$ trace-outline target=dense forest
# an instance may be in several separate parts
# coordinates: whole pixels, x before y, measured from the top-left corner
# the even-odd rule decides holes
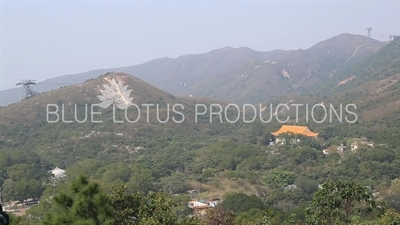
[[[361,147],[357,151],[333,152],[327,155],[322,152],[323,146],[338,146],[340,141],[351,143],[351,137],[340,140],[334,137],[325,141],[302,137],[286,137],[286,139],[294,138],[302,141],[283,145],[272,145],[267,141],[270,136],[253,126],[252,132],[257,139],[248,141],[231,139],[222,140],[208,146],[183,152],[177,146],[164,149],[161,155],[143,154],[134,162],[110,162],[98,159],[85,159],[68,167],[65,180],[54,182],[45,171],[50,168],[37,154],[30,152],[2,152],[0,158],[1,168],[7,168],[2,177],[3,200],[21,200],[41,197],[40,204],[31,208],[23,221],[27,224],[56,224],[43,220],[52,210],[59,211],[57,203],[64,207],[69,204],[73,204],[75,198],[97,198],[92,201],[104,201],[91,195],[81,197],[87,192],[76,189],[87,184],[74,184],[74,182],[88,182],[97,187],[88,189],[111,196],[121,185],[126,186],[122,193],[135,193],[136,198],[158,198],[176,214],[176,220],[192,214],[186,203],[193,197],[187,190],[197,189],[200,193],[194,197],[207,199],[214,195],[219,195],[225,200],[213,210],[222,210],[232,216],[232,224],[250,224],[268,218],[269,224],[282,224],[289,219],[297,222],[291,224],[303,224],[311,219],[307,218],[319,212],[308,212],[312,206],[316,210],[320,201],[326,199],[328,195],[333,193],[334,187],[329,186],[329,191],[320,187],[333,181],[331,185],[351,185],[343,190],[361,188],[358,192],[369,196],[352,199],[352,207],[358,207],[361,202],[373,200],[382,205],[377,208],[364,211],[352,210],[352,217],[345,219],[353,223],[387,218],[385,212],[390,214],[386,209],[400,210],[400,183],[398,179],[400,172],[400,149],[389,146]],[[74,207],[84,207],[77,204],[68,206],[67,212],[75,213]],[[339,183],[347,180],[355,181],[352,185]],[[69,218],[79,217],[79,213],[75,215],[63,215]],[[91,181],[79,181],[82,175]],[[70,195],[56,197],[63,191]],[[337,219],[342,220],[340,212],[334,212],[339,214]],[[72,201],[65,204],[57,201]],[[92,221],[86,224],[99,224]],[[122,213],[125,209],[115,210]],[[164,224],[174,224],[178,222],[172,222]],[[192,224],[186,221],[182,224]],[[318,225],[323,222],[313,222]],[[344,196],[353,194],[343,193]],[[110,190],[111,185],[116,188]],[[51,217],[49,221],[57,219]],[[158,224],[149,222],[144,224]]]

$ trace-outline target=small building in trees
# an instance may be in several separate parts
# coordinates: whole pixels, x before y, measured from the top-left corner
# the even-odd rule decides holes
[[[191,210],[192,208],[192,214],[197,216],[201,216],[205,215],[207,211],[210,207],[210,205],[206,203],[198,201],[199,200],[191,200],[193,201],[189,201],[188,206]]]
[[[389,35],[389,37],[391,41],[400,40],[400,36],[398,35]]]
[[[67,175],[65,175],[65,170],[60,169],[60,168],[57,167],[55,168],[54,169],[49,171],[56,180],[63,178]]]
[[[297,186],[294,184],[290,184],[292,185],[286,185],[288,186],[284,187],[284,190],[292,190],[297,189]]]
[[[353,152],[358,151],[356,150],[362,146],[366,146],[372,148],[374,147],[374,142],[369,142],[365,140],[359,139],[356,141],[354,141],[351,145],[351,149]]]
[[[282,143],[286,140],[284,138],[280,138],[281,135],[287,134],[300,135],[308,137],[317,137],[318,135],[318,133],[313,132],[306,126],[296,126],[282,125],[282,127],[278,130],[274,132],[271,132],[271,134],[275,136],[276,142],[277,143]],[[301,141],[299,140],[295,140],[295,142]]]
[[[341,153],[345,153],[343,152],[345,151],[347,147],[342,144],[344,143],[341,143],[341,145],[337,147],[337,151]]]
[[[221,199],[218,197],[213,197],[215,198],[211,198],[209,202],[208,201],[208,205],[211,207],[214,207],[221,203],[222,203],[222,199]]]
[[[323,154],[328,155],[332,153],[332,150],[328,148],[327,149],[323,149]]]

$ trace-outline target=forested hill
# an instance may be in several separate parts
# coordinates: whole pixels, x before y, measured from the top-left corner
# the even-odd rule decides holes
[[[286,118],[287,115],[291,115],[291,120],[287,123],[294,124],[299,123],[303,125],[309,125],[326,138],[333,137],[344,138],[350,136],[364,136],[368,138],[391,146],[395,148],[400,146],[400,110],[400,40],[391,42],[376,53],[364,59],[348,62],[336,70],[332,71],[331,76],[322,83],[318,85],[316,85],[304,94],[290,94],[268,101],[262,103],[263,107],[272,104],[276,106],[281,103],[294,104],[309,104],[310,108],[316,104],[322,104],[326,107],[327,113],[327,118],[321,123],[314,123],[308,114],[309,120],[306,124],[304,107],[300,107],[299,114],[299,121],[295,121],[295,106],[289,110],[280,114],[280,118]],[[348,105],[355,105],[354,111],[357,115],[357,119],[356,123],[347,123],[344,116],[350,116],[344,108]],[[341,123],[331,109],[335,109],[338,113],[342,110]],[[321,120],[326,113],[321,113],[317,119]],[[329,121],[333,118],[332,123]]]
[[[288,94],[265,103],[301,103],[333,105],[337,108],[339,104],[356,104],[358,121],[354,123],[304,122],[303,111],[299,123],[293,118],[285,124],[306,125],[311,131],[319,133],[317,139],[285,134],[283,143],[275,143],[271,132],[278,130],[282,124],[276,121],[266,124],[257,119],[250,123],[219,123],[217,118],[212,124],[208,113],[198,117],[199,121],[195,122],[195,104],[203,104],[208,108],[212,103],[227,104],[216,100],[192,97],[183,98],[174,96],[128,74],[122,73],[108,73],[79,84],[40,94],[13,105],[0,108],[0,182],[2,199],[8,206],[11,202],[39,198],[41,203],[30,208],[19,220],[15,216],[12,224],[74,224],[122,224],[120,220],[136,218],[141,225],[166,224],[177,225],[221,224],[232,225],[277,224],[349,224],[358,225],[381,224],[398,224],[400,207],[400,156],[399,109],[397,103],[399,95],[398,42],[392,42],[366,60],[348,61],[342,69],[334,72],[326,84],[305,95]],[[222,204],[207,211],[206,216],[192,220],[188,218],[194,213],[188,206],[189,199],[208,200],[222,198]],[[128,117],[123,109],[127,100],[142,107],[141,119],[134,123],[128,122],[136,118],[137,112],[130,107]],[[180,120],[183,116],[173,111],[167,115],[167,108],[175,104],[182,104],[186,118],[182,123],[173,122],[173,118]],[[62,179],[53,179],[47,172],[56,167],[66,169],[66,176]],[[97,104],[95,119],[104,123],[94,123],[85,109],[90,113],[92,104]],[[157,120],[157,107],[151,107],[148,112],[143,104],[159,104],[161,111]],[[294,111],[281,111],[278,116],[283,119]],[[6,211],[20,210],[20,206],[12,205]],[[110,186],[126,185],[126,189],[120,188],[110,190]],[[49,103],[53,113],[47,118]],[[228,111],[230,118],[235,118],[235,112]],[[58,118],[53,112],[58,107]],[[158,119],[169,120],[161,124]],[[320,110],[316,118],[321,118]]]
[[[205,140],[209,141],[232,134],[232,128],[238,131],[242,124],[218,123],[216,119],[214,123],[210,122],[209,105],[221,103],[219,101],[202,98],[178,98],[154,87],[139,79],[124,73],[108,73],[90,81],[34,96],[17,104],[6,107],[0,109],[1,149],[17,149],[36,152],[54,164],[65,168],[85,158],[96,158],[101,159],[105,157],[110,161],[119,161],[134,158],[134,149],[144,147],[147,151],[160,150],[176,139],[190,143],[192,139],[198,139],[199,143]],[[126,110],[120,108],[119,103],[131,100],[134,105]],[[103,109],[99,106],[91,107],[104,101],[114,102]],[[110,94],[103,91],[112,89],[118,89]],[[196,110],[200,112],[207,111],[204,115],[196,115]],[[196,104],[203,106],[196,109]],[[117,84],[122,84],[118,88]]]

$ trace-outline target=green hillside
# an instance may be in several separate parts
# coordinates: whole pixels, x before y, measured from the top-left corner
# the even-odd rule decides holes
[[[399,87],[398,42],[391,42],[376,53],[365,59],[350,60],[323,83],[311,84],[312,90],[302,95],[289,92],[268,101],[259,99],[265,109],[264,116],[269,117],[270,104],[322,104],[338,108],[340,104],[356,104],[357,122],[353,123],[327,120],[321,123],[305,120],[307,111],[301,110],[297,118],[294,110],[280,110],[277,116],[282,119],[291,116],[286,125],[306,125],[311,131],[319,133],[318,138],[284,135],[284,144],[273,144],[275,137],[271,134],[282,126],[276,119],[266,124],[257,119],[250,123],[239,122],[230,124],[225,120],[221,124],[217,115],[211,116],[208,112],[196,118],[196,105],[203,104],[208,108],[213,104],[220,104],[226,108],[227,103],[205,98],[188,97],[184,98],[174,96],[156,88],[137,78],[125,73],[109,73],[83,83],[34,96],[21,102],[0,109],[0,181],[2,201],[8,202],[40,198],[40,203],[30,208],[18,223],[17,216],[14,224],[52,224],[73,219],[82,224],[93,224],[85,220],[96,217],[98,213],[79,214],[79,210],[89,207],[82,202],[95,205],[100,218],[107,218],[111,224],[118,224],[128,210],[140,220],[139,224],[209,224],[213,221],[222,224],[252,225],[259,224],[395,224],[398,220],[400,188],[399,176],[400,172]],[[192,198],[208,200],[221,197],[224,202],[209,211],[202,221],[185,221],[192,212],[187,205]],[[105,109],[97,106],[95,112],[101,112],[94,118],[104,123],[90,122],[91,105],[103,103],[111,98],[115,101]],[[57,118],[53,112],[48,119],[54,123],[47,122],[47,107],[50,103],[53,108],[58,107],[58,119],[62,119],[61,111],[64,104],[64,119],[72,123],[54,122]],[[110,186],[126,185],[127,193],[139,193],[132,196],[114,196],[109,188]],[[66,169],[66,178],[59,180],[52,179],[47,172],[56,167]],[[139,112],[130,106],[125,112],[122,106],[133,97],[132,102],[140,107],[140,119],[133,123]],[[186,118],[170,109],[175,104],[181,104],[184,109],[180,110]],[[237,114],[232,107],[227,112],[229,118],[235,118]],[[230,88],[216,87],[212,89],[229,94]],[[324,116],[320,108],[314,112],[317,120]],[[342,204],[343,195],[357,196]],[[145,104],[160,105],[159,109],[151,106],[148,112]],[[359,145],[356,151],[351,150],[353,142]],[[345,111],[344,115],[353,120],[352,114]],[[342,144],[347,148],[343,152],[337,148]],[[326,204],[333,201],[335,205],[325,208]],[[76,122],[84,120],[85,115],[90,115],[84,123]],[[353,210],[349,210],[346,204],[352,204]],[[14,205],[6,210],[19,209]],[[122,86],[111,86],[120,82]],[[183,121],[176,124],[173,119]],[[153,194],[159,191],[165,195]],[[89,177],[89,182],[81,174]],[[116,207],[110,212],[108,207]],[[165,123],[157,121],[168,119]]]
[[[17,148],[23,150],[34,151],[50,160],[54,165],[65,168],[77,162],[82,158],[106,158],[110,161],[128,160],[137,157],[130,153],[133,148],[140,146],[152,151],[157,151],[178,140],[187,144],[187,149],[200,143],[209,142],[231,134],[232,127],[236,129],[241,127],[240,123],[232,125],[226,122],[222,123],[210,123],[209,113],[203,116],[199,115],[196,124],[195,117],[196,104],[208,105],[220,102],[207,99],[185,98],[177,98],[127,74],[119,73],[109,74],[87,82],[38,95],[19,103],[1,109],[0,124],[1,128],[2,148]],[[95,106],[92,110],[103,114],[93,116],[95,121],[102,121],[102,123],[91,122],[92,112],[91,105],[101,103],[96,96],[101,94],[98,90],[113,79],[123,82],[124,86],[128,86],[132,91],[133,103],[137,105],[140,111],[134,106],[125,111],[116,108],[114,114],[111,106],[105,110]],[[180,114],[174,113],[172,106],[179,103],[176,109]],[[148,110],[143,104],[153,104]],[[54,115],[57,106],[59,115]],[[54,113],[47,114],[47,110]],[[56,123],[50,122],[59,119]],[[165,123],[157,122],[160,121],[168,121]],[[79,124],[78,120],[85,122]],[[205,109],[201,107],[199,111]],[[174,123],[174,119],[179,123]]]

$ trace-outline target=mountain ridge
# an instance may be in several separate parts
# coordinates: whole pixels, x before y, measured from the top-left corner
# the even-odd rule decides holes
[[[236,73],[243,74],[250,69],[255,61],[285,61],[281,63],[292,63],[297,62],[309,67],[317,67],[319,63],[335,60],[345,61],[351,56],[356,48],[364,42],[362,35],[354,35],[344,33],[318,43],[305,50],[301,49],[295,50],[274,50],[265,52],[253,50],[247,47],[243,47],[235,48],[227,46],[204,53],[183,55],[176,58],[163,57],[154,59],[139,65],[114,68],[92,70],[87,72],[69,75],[65,75],[48,79],[37,84],[33,89],[42,92],[56,89],[61,87],[83,82],[88,79],[91,79],[110,71],[118,71],[125,72],[129,74],[136,74],[136,76],[157,87],[175,95],[186,96],[190,95],[217,98],[226,101],[237,100],[236,103],[243,103],[247,98],[260,99],[260,97],[249,94],[243,98],[239,96],[240,92],[230,93],[235,96],[230,98],[224,93],[217,92],[213,94],[204,95],[203,89],[206,89],[212,85],[222,86],[228,80],[227,70]],[[4,106],[16,102],[21,99],[21,91],[17,88],[0,91],[0,105]],[[373,48],[369,51],[360,52],[360,56],[364,57],[376,51],[385,44],[376,40]],[[285,89],[289,87],[282,79],[266,86],[273,88],[277,86]],[[266,97],[275,97],[281,95],[275,91],[267,92],[263,91],[260,87],[253,88],[261,92]],[[332,43],[337,47],[338,51],[346,51],[342,54],[333,54],[323,46],[327,45],[331,47]],[[283,67],[278,70],[271,69],[264,72],[270,76],[280,76]],[[307,69],[301,69],[301,71],[297,71],[298,76],[297,82],[308,76]],[[225,89],[231,89],[235,86],[240,85],[236,81],[230,84]],[[257,81],[252,81],[247,86],[251,89]],[[213,79],[220,80],[218,84]],[[220,76],[226,76],[221,80]],[[340,48],[335,45],[343,46]]]

